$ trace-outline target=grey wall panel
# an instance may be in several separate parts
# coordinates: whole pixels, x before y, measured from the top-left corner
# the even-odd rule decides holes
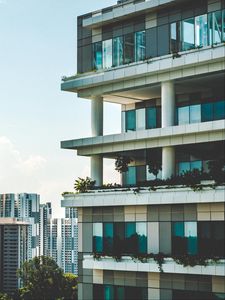
[[[143,272],[137,272],[136,275],[137,277],[136,282],[136,286],[139,287],[148,287],[148,274]]]
[[[149,221],[154,222],[154,221],[158,222],[159,220],[159,206],[157,205],[151,205],[147,207],[147,221]]]
[[[157,56],[158,49],[157,46],[157,27],[155,27],[146,30],[146,58],[155,57]]]
[[[92,70],[92,46],[91,44],[83,47],[82,48],[82,70],[83,72],[87,72]]]
[[[102,28],[102,40],[107,40],[112,38],[113,36],[113,31],[112,26],[106,26]]]
[[[160,291],[160,300],[172,300],[172,290],[163,289],[161,290]]]
[[[93,284],[83,284],[83,290],[82,288],[83,292],[83,299],[81,300],[92,300],[93,298]]]
[[[92,242],[93,232],[93,228],[92,230],[93,224],[91,223],[83,223],[83,239],[82,237],[83,243],[83,252],[92,253],[93,249],[92,251]]]
[[[105,271],[104,270],[103,277],[103,284],[107,284],[114,285],[114,272],[112,271],[107,271],[109,270]]]
[[[158,50],[158,56],[160,56],[165,55],[169,53],[169,25],[167,24],[165,25],[160,26],[157,28],[157,32]]]
[[[160,222],[159,225],[159,248],[160,252],[164,253],[165,254],[171,254],[171,222]]]
[[[134,22],[127,22],[123,27],[123,33],[124,35],[129,33],[133,33],[134,31]]]

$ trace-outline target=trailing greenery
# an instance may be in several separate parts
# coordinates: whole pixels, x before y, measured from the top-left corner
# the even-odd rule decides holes
[[[133,261],[135,262],[139,261],[143,263],[148,263],[149,259],[154,259],[154,260],[158,265],[159,271],[163,273],[163,264],[165,263],[165,259],[167,258],[171,258],[178,264],[183,265],[183,267],[191,266],[192,267],[199,265],[203,266],[207,266],[211,260],[212,261],[217,264],[220,259],[219,257],[214,257],[210,258],[205,256],[195,255],[190,255],[186,254],[180,255],[166,255],[163,253],[153,254],[155,253],[146,254],[134,253],[130,255]],[[121,252],[119,255],[114,253],[112,255],[103,253],[93,253],[93,258],[97,260],[99,260],[102,258],[107,257],[111,257],[117,261],[121,261],[122,257]]]
[[[87,177],[84,179],[79,177],[76,181],[75,179],[74,188],[78,193],[86,193],[89,191],[87,190],[93,189],[94,185],[95,185],[95,181],[91,180],[91,178]]]
[[[8,295],[5,293],[0,293],[0,300],[12,300],[12,298]]]

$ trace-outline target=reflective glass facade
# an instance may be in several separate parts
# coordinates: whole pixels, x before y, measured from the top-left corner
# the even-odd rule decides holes
[[[147,253],[147,224],[142,222],[124,222],[126,223],[121,222],[113,223],[107,222],[105,223],[93,223],[93,251],[96,253],[104,253],[105,255],[122,254],[130,254]]]

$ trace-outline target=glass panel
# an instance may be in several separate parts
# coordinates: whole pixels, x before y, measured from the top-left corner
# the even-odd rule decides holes
[[[202,171],[202,161],[193,161],[191,162],[190,163],[190,169],[192,172],[195,168],[196,169],[200,171]]]
[[[182,222],[173,222],[172,225],[172,253],[176,255],[183,254],[186,252],[186,244],[184,236],[184,223]]]
[[[190,109],[189,106],[184,106],[186,107],[179,107],[178,110],[178,125],[187,124],[189,124],[190,123],[189,112]]]
[[[115,286],[115,300],[125,300],[125,287]]]
[[[130,34],[128,34],[124,36],[124,63],[127,64],[134,62],[134,34],[132,33]]]
[[[195,19],[195,45],[198,46],[207,46],[208,42],[208,35],[207,15],[205,14],[206,15],[197,16]]]
[[[201,105],[201,118],[202,122],[212,121],[213,119],[213,107],[212,103],[205,103]]]
[[[93,68],[97,70],[102,69],[102,42],[98,42],[98,43],[93,44]]]
[[[125,177],[126,178],[125,181],[126,181],[125,184],[130,185],[135,185],[136,183],[136,167],[134,166],[130,166],[132,167],[128,167],[128,171],[124,174],[126,174]]]
[[[124,252],[124,248],[125,232],[125,225],[124,223],[116,222],[114,224],[114,253],[119,255],[120,254]]]
[[[138,252],[143,254],[147,253],[147,232],[146,223],[143,223],[140,222],[136,223],[136,230],[138,241]]]
[[[126,114],[126,131],[132,130],[133,131],[137,130],[136,129],[136,111],[134,110],[130,110],[125,112]]]
[[[187,240],[187,246],[186,253],[190,255],[196,255],[198,251],[197,238],[197,222],[185,222],[185,236]]]
[[[212,251],[214,256],[218,256],[224,258],[225,256],[225,233],[224,222],[222,221],[214,221],[216,222],[212,222],[212,238],[213,238],[211,242],[212,242]]]
[[[129,222],[125,223],[125,238],[126,236],[125,245],[125,250],[127,254],[138,253],[137,240],[136,228],[136,224],[133,222]]]
[[[93,223],[93,251],[97,253],[102,253],[103,251],[103,228],[102,223]]]
[[[145,36],[145,31],[135,32],[135,61],[140,61],[145,59],[145,51],[146,47]]]
[[[214,106],[214,111],[213,109],[214,117],[213,115],[214,119],[214,120],[218,120],[225,119],[225,101],[218,101],[220,102],[215,102],[213,106]]]
[[[112,40],[110,39],[111,40],[107,40],[103,41],[103,67],[104,69],[109,68],[113,67],[112,66]]]
[[[149,129],[156,128],[157,126],[157,115],[156,108],[154,107],[150,107],[146,109],[146,128]]]
[[[201,105],[191,105],[190,108],[190,123],[197,123],[201,122]]]
[[[143,166],[137,166],[136,169],[136,173],[137,183],[140,183],[146,181],[146,167],[145,165]]]
[[[194,18],[190,18],[183,21],[182,22],[181,31],[182,29],[182,50],[186,50],[193,49],[195,46],[194,35],[195,37],[195,22]]]
[[[175,22],[177,23],[172,23],[170,26],[170,47],[171,53],[175,53],[179,51],[180,50],[179,43],[179,34],[180,22]]]
[[[225,42],[225,9],[223,9],[222,12],[222,41]]]
[[[113,250],[113,223],[104,223],[103,226],[104,232],[103,230],[104,234],[104,253],[108,254],[112,254]]]
[[[221,43],[222,39],[222,13],[221,11],[217,11],[212,13],[209,15],[209,40],[210,44],[214,44]]]
[[[211,257],[212,255],[212,249],[211,238],[212,236],[210,222],[208,221],[204,222],[198,222],[198,240],[199,254],[205,256]]]
[[[114,67],[119,66],[123,64],[123,37],[117,37],[113,39],[113,65]]]
[[[103,285],[94,284],[93,287],[93,300],[102,300],[104,299],[103,294]]]
[[[145,129],[145,110],[144,108],[142,109],[137,109],[136,112],[136,130],[141,130]]]
[[[187,172],[188,171],[190,171],[190,162],[179,162],[178,165],[178,174],[181,175]]]
[[[113,286],[109,285],[105,285],[104,288],[104,300],[114,300],[114,290]]]

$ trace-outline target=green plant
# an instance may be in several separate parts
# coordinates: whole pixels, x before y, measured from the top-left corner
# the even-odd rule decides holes
[[[84,179],[79,177],[76,181],[75,179],[74,188],[78,193],[84,193],[88,192],[88,190],[92,189],[94,187],[95,183],[95,181],[92,181],[91,178],[87,177]]]
[[[115,170],[121,173],[127,172],[128,170],[128,164],[132,162],[132,159],[130,157],[122,156],[118,156],[117,158],[116,156],[115,166]]]

